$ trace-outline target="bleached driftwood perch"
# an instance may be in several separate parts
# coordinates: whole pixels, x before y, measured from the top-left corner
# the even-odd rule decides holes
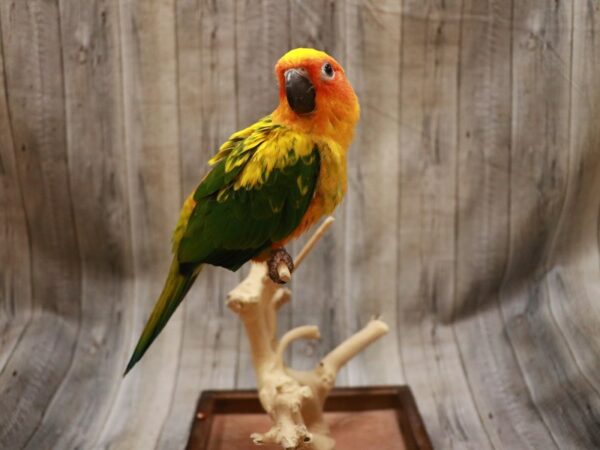
[[[277,341],[277,311],[292,298],[290,290],[275,283],[268,277],[266,264],[252,264],[249,276],[228,294],[227,306],[239,315],[243,322],[250,344],[257,381],[260,401],[273,422],[272,428],[265,433],[254,433],[251,437],[255,444],[276,443],[285,449],[332,450],[335,446],[323,417],[323,407],[325,400],[334,384],[338,372],[350,359],[388,331],[387,325],[379,319],[371,320],[363,329],[352,336],[324,357],[312,371],[296,371],[285,366],[283,359],[286,348],[296,339],[318,339],[320,335],[317,326],[302,326],[290,330]],[[334,218],[328,218],[314,234],[295,260],[295,270],[331,224]],[[292,279],[285,265],[280,266],[279,271],[280,278]]]

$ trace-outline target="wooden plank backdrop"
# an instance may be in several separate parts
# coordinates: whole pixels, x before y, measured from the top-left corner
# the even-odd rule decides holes
[[[235,316],[224,307],[224,296],[244,274],[208,269],[141,364],[124,380],[121,372],[162,284],[169,262],[169,237],[184,195],[195,186],[220,143],[231,133],[273,109],[277,94],[271,67],[291,47],[312,46],[326,50],[342,61],[362,103],[362,118],[349,157],[349,191],[333,229],[293,279],[294,301],[282,314],[283,325],[318,324],[323,333],[322,343],[297,343],[288,356],[295,367],[306,368],[331,347],[380,313],[391,326],[391,333],[348,365],[339,378],[339,385],[410,384],[437,449],[563,449],[600,448],[600,0],[242,0],[0,0],[0,449],[175,449],[184,447],[197,397],[204,388],[252,388],[254,380],[246,342]]]

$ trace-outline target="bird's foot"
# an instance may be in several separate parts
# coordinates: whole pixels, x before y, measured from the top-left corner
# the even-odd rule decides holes
[[[267,261],[268,271],[269,276],[272,281],[278,284],[284,284],[290,281],[290,276],[294,269],[294,265],[292,257],[289,254],[284,248],[273,249]]]

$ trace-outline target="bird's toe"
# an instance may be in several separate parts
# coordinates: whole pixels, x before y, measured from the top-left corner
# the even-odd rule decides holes
[[[290,274],[294,271],[294,265],[292,257],[289,254],[284,248],[274,249],[267,262],[269,276],[272,281],[278,284],[284,284],[288,282],[290,278]]]

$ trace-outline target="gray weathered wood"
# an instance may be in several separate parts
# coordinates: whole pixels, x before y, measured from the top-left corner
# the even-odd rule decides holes
[[[339,377],[339,384],[410,383],[436,448],[596,448],[600,446],[600,306],[600,250],[598,240],[600,201],[600,3],[596,1],[438,0],[290,0],[286,1],[134,0],[0,1],[0,448],[112,448],[117,449],[184,448],[197,397],[202,389],[254,386],[249,350],[237,319],[224,306],[224,297],[242,276],[207,267],[178,312],[139,366],[124,380],[122,370],[162,284],[169,261],[169,237],[182,202],[206,171],[206,162],[229,134],[272,110],[278,100],[272,66],[289,47],[312,46],[326,50],[341,60],[361,99],[361,121],[349,157],[348,195],[331,231],[293,278],[294,299],[279,322],[286,327],[316,323],[324,336],[319,343],[295,343],[289,355],[293,367],[308,368],[331,347],[379,313],[392,327],[392,333],[349,364]]]
[[[176,13],[178,61],[179,131],[183,195],[188,195],[198,183],[201,170],[214,152],[237,126],[236,70],[235,32],[236,10],[234,1],[178,1]],[[169,414],[162,426],[158,447],[167,450],[184,447],[187,440],[190,421],[181,418],[194,416],[197,385],[231,388],[236,383],[241,325],[224,305],[224,297],[230,288],[237,283],[238,275],[212,268],[205,268],[201,276],[202,282],[196,284],[185,303],[185,314],[182,345],[178,355],[178,370],[175,390],[169,406]]]
[[[28,2],[3,2],[0,7],[5,93],[9,122],[4,128],[10,130],[16,169],[10,182],[18,184],[23,205],[24,219],[29,245],[12,251],[29,253],[29,268],[25,257],[15,269],[29,275],[32,284],[16,287],[14,293],[31,289],[30,319],[24,328],[12,334],[18,339],[4,365],[0,378],[0,409],[2,417],[0,428],[0,448],[19,448],[25,446],[39,428],[47,411],[60,391],[74,361],[76,344],[80,337],[81,301],[81,257],[73,214],[73,205],[67,160],[65,102],[58,7],[56,3],[32,1]],[[27,278],[15,277],[14,281],[28,283]],[[7,168],[11,169],[11,160],[7,158]],[[29,294],[25,291],[24,301],[28,302]],[[9,302],[17,303],[21,299],[15,298]]]

